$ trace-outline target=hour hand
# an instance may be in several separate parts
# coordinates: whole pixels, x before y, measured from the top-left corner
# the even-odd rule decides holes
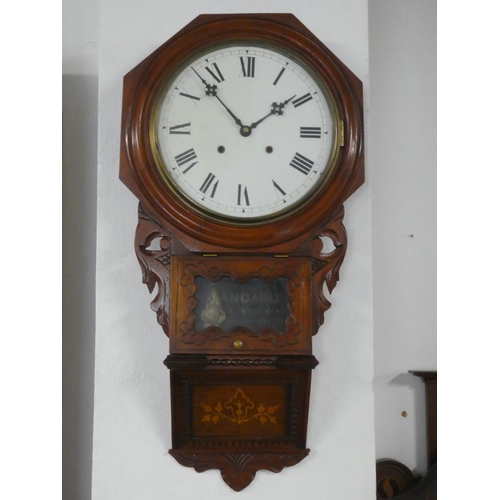
[[[259,120],[255,122],[250,125],[250,129],[254,129],[255,128],[263,121],[267,118],[272,115],[283,115],[284,111],[283,111],[286,104],[292,100],[296,95],[293,96],[282,103],[273,102],[271,106],[271,111],[265,116]]]
[[[271,113],[269,114],[283,115],[285,106],[296,96],[296,94],[291,97],[282,103],[278,103],[276,102],[272,103],[271,108]]]

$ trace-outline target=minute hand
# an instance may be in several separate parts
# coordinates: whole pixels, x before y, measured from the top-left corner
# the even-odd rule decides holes
[[[234,120],[235,122],[240,128],[244,126],[243,125],[241,121],[224,103],[219,97],[216,93],[215,96],[224,107]]]
[[[192,67],[191,68],[205,86],[206,90],[206,95],[211,96],[215,96],[232,117],[237,125],[241,128],[243,128],[243,125],[241,121],[224,103],[220,98],[217,93],[217,86],[208,84],[206,80]]]
[[[283,110],[286,104],[292,100],[296,95],[293,96],[282,103],[278,103],[276,102],[272,103],[271,107],[271,111],[265,116],[259,120],[251,124],[249,128],[252,129],[256,128],[260,123],[270,116],[274,114],[278,115],[282,115],[283,114]]]

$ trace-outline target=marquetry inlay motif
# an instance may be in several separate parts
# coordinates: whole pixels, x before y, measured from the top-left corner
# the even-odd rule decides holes
[[[249,398],[245,394],[242,389],[238,388],[233,396],[229,400],[224,403],[218,402],[216,406],[202,404],[205,414],[202,419],[202,422],[211,422],[215,424],[222,419],[226,419],[239,425],[250,421],[254,419],[258,420],[262,424],[271,423],[276,425],[276,418],[274,414],[280,405],[270,406],[265,406],[262,403],[258,406]]]

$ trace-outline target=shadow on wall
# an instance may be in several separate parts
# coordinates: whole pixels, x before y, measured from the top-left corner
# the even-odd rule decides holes
[[[62,82],[63,135],[62,212],[63,268],[62,297],[62,375],[63,379],[62,394],[62,437],[63,447],[62,452],[63,500],[91,500],[91,486],[95,326],[95,283],[96,221],[98,75],[63,75]]]

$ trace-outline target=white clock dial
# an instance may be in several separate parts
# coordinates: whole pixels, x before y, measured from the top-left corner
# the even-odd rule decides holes
[[[310,71],[297,61],[273,49],[238,45],[212,51],[187,64],[177,75],[162,94],[156,117],[156,144],[160,159],[160,170],[166,181],[202,210],[223,217],[250,221],[282,214],[304,201],[328,177],[337,145],[337,123],[333,106]]]

